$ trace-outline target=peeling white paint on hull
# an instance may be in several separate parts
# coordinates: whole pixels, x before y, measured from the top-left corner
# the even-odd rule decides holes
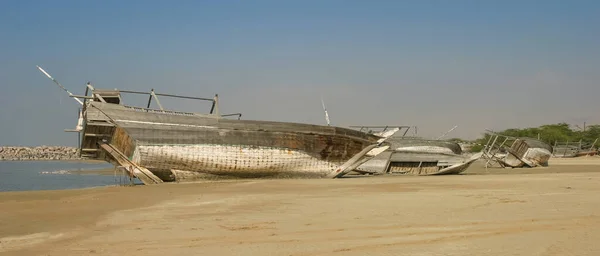
[[[472,165],[475,161],[479,159],[484,154],[481,152],[473,155],[468,159],[465,162],[452,165],[452,166],[447,167],[440,170],[436,173],[431,174],[433,175],[442,175],[455,174],[459,174],[463,172]]]
[[[395,149],[396,151],[413,152],[419,152],[436,153],[455,154],[452,150],[446,147],[434,146],[406,146],[404,147],[398,147]]]
[[[531,148],[524,154],[524,159],[528,165],[532,166],[536,166],[540,165],[542,166],[547,165],[548,162],[551,156],[551,152],[549,150],[542,148]]]
[[[342,163],[333,163],[316,158],[303,152],[285,149],[262,147],[234,146],[227,145],[141,145],[136,147],[132,159],[135,163],[150,169],[167,169],[221,175],[242,176],[246,177],[253,176],[264,176],[270,174],[283,174],[303,176],[324,176],[336,170]]]
[[[524,165],[531,167],[542,166],[546,166],[551,156],[551,152],[549,150],[542,148],[528,148],[524,155],[522,159],[519,159],[512,154],[508,154],[504,159],[505,164],[511,167],[521,167]]]

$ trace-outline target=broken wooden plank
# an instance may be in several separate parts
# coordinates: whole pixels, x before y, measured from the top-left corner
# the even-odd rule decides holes
[[[162,180],[147,169],[138,165],[131,161],[124,155],[118,150],[109,144],[103,143],[100,146],[110,155],[122,166],[129,170],[132,174],[138,178],[146,185],[162,183]]]
[[[109,134],[97,134],[91,133],[87,133],[85,134],[84,135],[84,136],[95,137],[109,137],[113,135]]]
[[[111,123],[105,122],[87,122],[87,125],[90,126],[101,126],[114,127],[115,125]]]

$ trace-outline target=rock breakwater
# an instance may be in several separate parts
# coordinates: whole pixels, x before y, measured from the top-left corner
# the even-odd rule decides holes
[[[48,146],[26,147],[0,146],[0,161],[15,161],[38,160],[76,160],[80,159],[77,155],[77,148],[72,147],[60,146]]]

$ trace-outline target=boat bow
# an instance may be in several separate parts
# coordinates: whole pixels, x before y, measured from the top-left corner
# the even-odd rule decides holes
[[[343,176],[352,171],[362,164],[374,157],[378,155],[388,149],[391,146],[384,144],[385,141],[401,129],[399,128],[396,128],[383,132],[377,135],[381,137],[376,144],[373,144],[365,148],[357,154],[343,164],[337,169],[329,174],[327,177],[332,178],[339,178]]]

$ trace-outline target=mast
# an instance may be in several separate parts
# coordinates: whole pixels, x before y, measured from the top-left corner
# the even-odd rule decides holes
[[[458,125],[455,125],[454,127],[447,131],[439,137],[435,140],[439,140],[444,137],[449,133],[458,127]]]
[[[327,123],[327,126],[330,126],[330,121],[327,110],[326,109],[322,95],[321,96],[321,100],[323,109],[325,114],[325,118]]]
[[[75,100],[80,104],[83,105],[83,102],[79,99],[75,97],[72,97],[74,95],[70,92],[55,79],[43,69],[40,66],[36,65],[37,68],[50,79],[56,84],[63,90],[69,94],[69,96],[70,96]]]

